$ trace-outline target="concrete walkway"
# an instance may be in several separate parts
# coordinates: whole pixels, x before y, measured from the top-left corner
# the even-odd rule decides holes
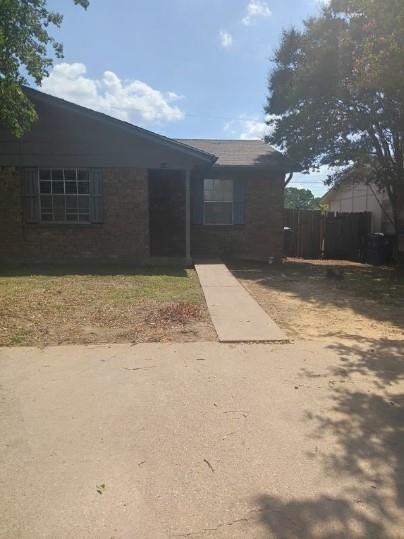
[[[258,304],[231,273],[223,263],[214,263],[212,264],[195,264],[195,268],[199,278],[205,297],[211,318],[220,342],[278,342],[287,340],[286,335]]]

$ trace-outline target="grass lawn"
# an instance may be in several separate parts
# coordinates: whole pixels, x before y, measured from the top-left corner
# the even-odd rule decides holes
[[[404,278],[397,275],[393,268],[377,267],[345,261],[287,259],[281,266],[255,265],[233,265],[232,269],[234,273],[263,307],[288,333],[291,339],[324,340],[352,339],[358,341],[365,339],[404,339]],[[329,267],[341,269],[344,277],[341,281],[327,278],[327,271]]]
[[[214,331],[211,325],[197,276],[193,270],[173,268],[142,268],[133,271],[114,269],[99,269],[80,272],[76,269],[64,268],[38,268],[34,270],[8,269],[0,272],[0,345],[39,345],[77,343],[138,342],[179,340],[184,341],[214,338]]]

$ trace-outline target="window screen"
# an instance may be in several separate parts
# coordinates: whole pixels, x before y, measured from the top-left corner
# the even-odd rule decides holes
[[[204,223],[214,225],[229,225],[233,224],[233,180],[211,179],[204,179]]]

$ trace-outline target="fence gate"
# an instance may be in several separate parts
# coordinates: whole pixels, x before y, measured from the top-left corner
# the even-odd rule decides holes
[[[371,213],[367,212],[359,213],[328,212],[324,213],[318,210],[306,210],[284,209],[284,226],[291,230],[285,232],[285,243],[284,252],[285,256],[317,259],[321,258],[336,259],[343,259],[357,261],[363,260],[366,237],[371,230]]]

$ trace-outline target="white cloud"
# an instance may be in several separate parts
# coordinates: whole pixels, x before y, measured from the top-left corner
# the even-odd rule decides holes
[[[242,115],[237,119],[227,122],[224,126],[224,131],[242,140],[260,140],[269,135],[271,131],[271,127],[267,125],[265,120],[269,118],[268,116],[262,120],[258,118],[249,118]]]
[[[220,30],[219,34],[219,38],[221,46],[224,48],[230,48],[233,44],[233,36],[229,33],[223,30]]]
[[[121,80],[113,71],[105,71],[99,80],[86,76],[87,68],[83,63],[60,63],[55,66],[47,79],[43,81],[41,90],[45,92],[97,111],[102,112],[122,120],[140,124],[177,121],[185,117],[184,113],[175,103],[182,97],[173,92],[163,92],[155,89],[144,82],[137,80]]]
[[[272,13],[266,1],[264,0],[249,0],[247,8],[247,14],[242,20],[242,24],[249,26],[253,20],[253,19],[261,17],[268,17],[272,15]]]
[[[243,123],[242,131],[240,134],[239,138],[243,140],[259,139],[263,139],[267,135],[269,134],[269,128],[266,123],[261,121],[255,120],[244,120]]]

